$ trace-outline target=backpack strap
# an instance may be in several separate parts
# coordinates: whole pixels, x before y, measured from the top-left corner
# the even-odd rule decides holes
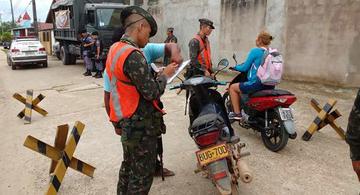
[[[265,61],[265,60],[270,53],[269,54],[269,50],[264,47],[260,47],[265,50],[263,55],[262,60],[260,64],[260,66],[263,66]],[[255,63],[253,63],[251,68],[254,68],[256,70],[259,68],[256,68]]]
[[[265,50],[263,56],[260,66],[263,66],[265,61],[265,60],[269,54],[270,54],[269,49],[268,49],[264,47],[260,47]]]

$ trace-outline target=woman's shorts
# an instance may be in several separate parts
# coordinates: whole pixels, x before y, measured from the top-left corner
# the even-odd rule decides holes
[[[241,92],[245,94],[248,94],[253,93],[257,91],[270,89],[274,89],[274,86],[263,85],[260,80],[257,81],[253,83],[245,82],[239,84]]]

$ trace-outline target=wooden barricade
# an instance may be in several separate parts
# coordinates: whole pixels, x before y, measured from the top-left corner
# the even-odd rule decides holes
[[[30,149],[40,153],[46,156],[52,160],[50,167],[51,180],[46,194],[49,195],[57,194],[68,167],[69,167],[75,170],[92,178],[96,168],[74,157],[73,156],[75,150],[85,126],[82,122],[77,121],[74,126],[66,143],[69,127],[67,124],[65,125],[58,126],[56,135],[55,140],[55,147],[49,145],[29,135],[24,142],[24,146]]]
[[[333,108],[337,102],[336,100],[332,99],[331,99],[325,104],[323,108],[320,108],[320,106],[318,102],[314,99],[312,99],[310,103],[311,105],[318,113],[317,117],[314,120],[309,127],[307,131],[303,134],[302,139],[305,141],[309,141],[313,134],[317,131],[318,131],[324,127],[329,124],[338,134],[342,139],[345,139],[345,133],[343,129],[335,122],[335,119],[339,118],[342,114],[336,109],[330,113],[330,112]]]
[[[17,115],[20,119],[24,118],[25,120],[24,124],[30,124],[31,122],[32,110],[34,110],[43,116],[45,116],[49,113],[47,111],[39,107],[38,104],[46,97],[41,94],[39,94],[33,101],[33,90],[27,90],[26,95],[27,93],[26,98],[17,93],[14,94],[13,97],[22,103],[25,104],[25,108]]]

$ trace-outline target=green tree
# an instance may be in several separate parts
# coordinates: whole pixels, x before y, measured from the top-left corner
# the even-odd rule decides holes
[[[1,40],[1,41],[5,42],[4,41],[10,42],[12,39],[13,38],[10,32],[4,32],[1,37],[2,37]]]
[[[12,26],[12,22],[2,22],[0,28],[1,28],[0,31],[3,32],[10,32],[12,28],[15,28],[19,26],[15,25],[15,27]]]

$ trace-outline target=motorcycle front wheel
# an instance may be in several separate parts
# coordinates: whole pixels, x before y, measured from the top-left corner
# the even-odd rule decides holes
[[[228,90],[227,92],[224,93],[223,98],[223,99],[225,106],[227,114],[230,114],[228,113],[233,112],[233,108],[231,102]]]
[[[288,141],[289,135],[286,130],[283,122],[280,116],[275,110],[271,110],[270,112],[269,110],[268,116],[269,124],[267,129],[265,129],[261,132],[261,136],[265,147],[274,152],[280,151],[282,149],[286,146]]]

